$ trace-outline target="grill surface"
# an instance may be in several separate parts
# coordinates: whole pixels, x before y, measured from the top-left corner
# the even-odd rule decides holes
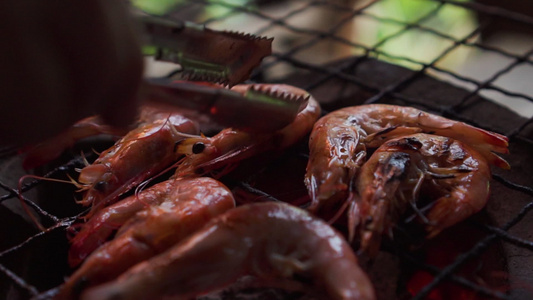
[[[345,106],[367,103],[391,103],[416,107],[510,136],[510,155],[505,157],[511,164],[511,171],[493,169],[492,192],[486,209],[430,243],[412,239],[408,224],[397,229],[394,241],[386,242],[377,261],[368,267],[381,299],[457,299],[458,295],[471,299],[531,299],[533,295],[533,238],[531,232],[533,217],[530,211],[533,207],[533,97],[528,83],[533,73],[532,36],[522,35],[514,41],[527,41],[522,48],[498,39],[498,29],[505,28],[507,34],[524,34],[533,30],[533,18],[524,14],[533,8],[494,7],[484,2],[438,1],[293,1],[280,8],[268,1],[257,1],[241,6],[229,1],[186,1],[172,17],[197,21],[215,29],[235,29],[275,37],[273,56],[267,59],[254,75],[251,81],[289,83],[308,90],[322,103],[324,110],[329,111]],[[0,167],[0,217],[3,223],[0,229],[0,298],[25,299],[33,297],[47,298],[46,291],[59,285],[70,272],[65,261],[68,245],[66,229],[81,211],[73,202],[74,188],[56,183],[27,180],[23,188],[25,201],[39,214],[50,229],[39,234],[25,216],[17,200],[17,181],[22,174],[19,156],[3,155]],[[278,162],[252,178],[228,178],[227,182],[235,189],[255,194],[263,198],[296,198],[306,196],[300,175],[305,167],[306,141],[279,157]],[[102,150],[110,143],[87,141],[64,155],[58,162],[34,172],[55,178],[64,178],[82,164],[81,150],[90,160],[95,158],[92,149]],[[234,293],[230,290],[224,294],[226,298],[258,299],[295,298],[301,295],[276,291],[239,291]],[[285,165],[295,166],[295,173],[283,191],[273,189],[267,178]],[[446,29],[450,9],[460,15],[472,15],[475,19],[459,28]],[[415,3],[423,3],[409,16],[400,17],[391,13]],[[422,54],[418,50],[426,41],[436,45]],[[410,51],[400,53],[396,49],[406,42]],[[390,9],[391,3],[404,3],[401,7]],[[365,36],[369,32],[376,32],[374,40]]]

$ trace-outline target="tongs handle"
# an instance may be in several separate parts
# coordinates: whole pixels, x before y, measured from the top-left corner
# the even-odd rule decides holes
[[[146,79],[144,97],[147,101],[173,105],[181,108],[193,110],[209,115],[214,121],[222,125],[253,132],[271,132],[281,129],[291,123],[299,112],[306,104],[307,99],[300,101],[287,101],[250,88],[244,94],[212,84],[206,84],[186,82],[177,82],[167,78]]]

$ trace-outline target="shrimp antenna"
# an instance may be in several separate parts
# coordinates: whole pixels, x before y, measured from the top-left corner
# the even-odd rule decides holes
[[[17,195],[20,201],[22,207],[25,212],[37,228],[42,231],[45,231],[46,229],[40,222],[37,218],[31,211],[23,197],[23,193],[22,186],[23,181],[28,178],[32,178],[40,180],[44,180],[49,181],[63,183],[73,184],[78,187],[79,183],[76,182],[69,176],[70,181],[66,180],[57,179],[34,175],[28,174],[19,178],[18,184]]]
[[[90,165],[90,164],[86,157],[84,152],[82,150],[80,153],[80,157],[82,158],[82,162],[85,168],[86,167]],[[81,173],[82,168],[74,168],[75,171],[79,173],[80,171]],[[100,155],[93,149],[92,148],[92,152],[98,155]]]
[[[93,148],[91,148],[91,151],[95,154],[99,156],[101,155],[101,152],[100,152]],[[83,157],[85,161],[86,163],[87,161],[87,165],[89,165],[88,161],[84,158],[86,157],[84,155]]]
[[[144,201],[140,198],[139,199],[139,195],[150,182],[155,179],[161,176],[172,169],[177,167],[185,158],[183,157],[176,162],[171,165],[158,173],[139,184],[135,189],[134,193],[137,200],[144,204],[146,205],[144,206],[149,206],[149,204]]]
[[[81,151],[81,154],[80,152],[83,162],[84,166],[86,166],[90,165],[89,161],[88,161],[86,156],[85,155],[83,151]],[[98,153],[92,148],[93,153],[97,154],[98,155],[100,154]]]
[[[135,190],[134,194],[137,200],[138,201],[139,201],[144,205],[147,207],[150,205],[139,197],[139,195],[144,189],[154,178],[150,178],[140,183],[135,189]],[[158,175],[154,176],[157,177]]]

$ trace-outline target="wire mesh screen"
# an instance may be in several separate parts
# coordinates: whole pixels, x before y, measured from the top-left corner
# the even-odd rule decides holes
[[[241,31],[274,38],[273,52],[252,75],[251,82],[286,83],[306,89],[320,102],[325,113],[346,106],[374,103],[390,103],[415,107],[506,135],[510,138],[510,154],[504,157],[511,163],[511,170],[492,169],[491,195],[485,210],[430,241],[415,239],[399,226],[392,239],[384,244],[377,259],[368,269],[380,299],[530,299],[533,295],[533,242],[531,233],[533,200],[533,123],[533,101],[531,79],[533,75],[533,29],[532,4],[525,1],[492,2],[488,1],[258,1],[197,1],[181,1],[168,16],[204,24],[212,29]],[[21,156],[5,155],[2,159],[0,180],[2,228],[0,232],[0,296],[11,299],[46,298],[48,291],[57,287],[70,272],[66,260],[68,248],[68,229],[83,211],[74,201],[75,188],[59,183],[29,179],[22,185],[22,198],[48,229],[42,232],[36,230],[19,203],[18,179],[25,173],[20,166]],[[67,175],[75,177],[77,168],[96,157],[92,149],[105,149],[110,143],[97,144],[88,140],[72,149],[58,161],[35,172],[50,178],[68,179]],[[231,185],[266,198],[279,198],[280,194],[254,186],[245,180]],[[298,149],[287,153],[306,160],[305,140]],[[152,64],[147,71],[170,70],[175,67]],[[143,9],[150,10],[150,6],[138,1]],[[300,184],[294,188],[302,194]]]

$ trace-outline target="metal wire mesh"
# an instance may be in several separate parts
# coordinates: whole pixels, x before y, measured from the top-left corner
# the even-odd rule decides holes
[[[533,41],[526,33],[533,31],[533,19],[526,10],[514,11],[508,7],[491,6],[482,2],[450,1],[419,1],[409,18],[401,17],[384,8],[394,1],[248,1],[183,1],[172,16],[201,23],[215,29],[230,29],[275,37],[274,52],[254,74],[251,80],[258,82],[282,82],[297,85],[311,92],[323,105],[326,111],[342,106],[366,103],[395,103],[420,107],[439,114],[507,135],[510,139],[511,154],[506,157],[512,164],[511,171],[493,170],[493,193],[488,205],[490,221],[473,219],[466,222],[482,233],[476,243],[458,254],[444,266],[428,262],[409,251],[393,245],[387,250],[404,264],[409,264],[412,273],[423,271],[430,275],[423,286],[396,298],[427,299],[443,299],[448,297],[438,288],[444,284],[452,283],[480,298],[513,299],[529,299],[533,294],[533,240],[529,230],[532,220],[533,196],[531,150],[533,146],[533,97],[527,81],[533,74],[533,43],[526,44],[519,50],[508,41],[490,43],[499,28],[518,28],[516,32],[525,34],[516,39]],[[2,215],[7,224],[1,232],[0,274],[4,296],[13,298],[44,297],[46,291],[61,283],[57,276],[42,283],[42,277],[26,276],[29,272],[20,268],[16,261],[34,247],[42,247],[46,251],[56,251],[57,256],[66,255],[66,230],[76,218],[79,210],[67,210],[71,215],[41,207],[38,200],[43,194],[36,192],[38,186],[51,184],[35,180],[22,186],[23,200],[50,226],[45,232],[36,232],[17,206],[18,189],[16,184],[22,172],[9,170],[12,157],[5,157],[2,167],[6,173],[0,180]],[[502,245],[508,270],[491,276],[502,276],[507,285],[494,287],[480,280],[465,277],[458,270],[487,251],[495,245]],[[82,156],[78,156],[46,173],[45,177],[62,177],[83,165]],[[447,15],[448,9],[470,17],[471,26],[446,28],[447,23],[459,22]],[[424,39],[438,45],[422,58],[415,49],[422,46]],[[407,38],[408,52],[398,52],[391,44]],[[240,185],[266,197],[273,197],[263,191],[247,187],[245,182]],[[379,32],[372,38],[365,38],[365,31]],[[491,103],[487,98],[498,98],[501,106]],[[476,58],[481,53],[491,58],[483,61]],[[524,88],[510,83],[522,80]],[[43,261],[52,254],[43,254],[39,257]],[[91,158],[90,146],[84,156]],[[466,57],[456,53],[467,51]],[[399,1],[405,6],[411,1]],[[39,263],[28,268],[39,268]],[[407,290],[405,286],[395,290]]]

